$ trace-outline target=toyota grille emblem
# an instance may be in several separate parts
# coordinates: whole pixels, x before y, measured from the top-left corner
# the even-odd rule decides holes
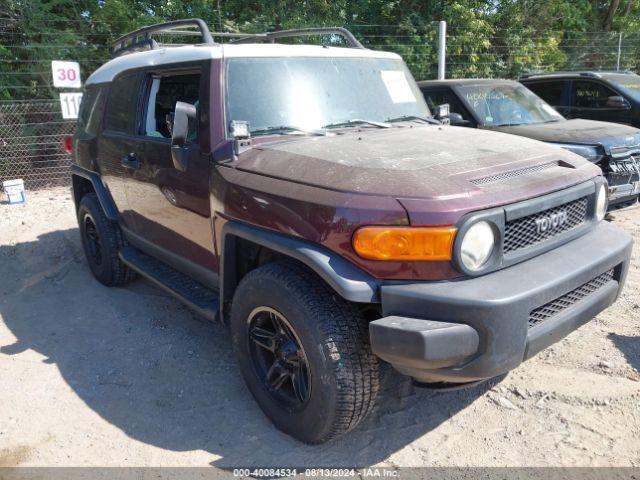
[[[563,210],[558,212],[552,213],[535,219],[536,229],[538,234],[543,234],[557,229],[561,227],[568,222],[568,216],[566,210]]]

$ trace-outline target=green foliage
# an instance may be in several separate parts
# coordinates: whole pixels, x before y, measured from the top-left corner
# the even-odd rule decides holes
[[[120,35],[145,25],[173,19],[201,17],[215,30],[256,32],[307,26],[346,25],[369,47],[394,51],[403,56],[417,78],[433,78],[437,70],[438,19],[448,21],[447,75],[451,77],[516,77],[526,71],[585,68],[615,68],[618,46],[622,32],[622,67],[638,68],[640,60],[640,0],[319,0],[0,0],[0,99],[49,98],[56,93],[51,86],[50,59],[79,60],[84,77],[107,59],[110,43]]]

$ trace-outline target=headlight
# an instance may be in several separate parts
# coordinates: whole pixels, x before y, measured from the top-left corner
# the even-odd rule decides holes
[[[469,228],[464,235],[460,249],[460,258],[465,267],[472,271],[477,271],[484,265],[491,255],[495,246],[496,240],[494,230],[488,222],[484,221],[479,221]]]
[[[608,194],[607,193],[607,186],[602,183],[598,189],[596,200],[596,217],[597,221],[603,220],[605,216],[607,208],[607,198]]]
[[[581,145],[572,144],[552,143],[550,142],[549,144],[563,148],[577,154],[594,163],[596,163],[602,159],[603,155],[600,150],[599,146]]]

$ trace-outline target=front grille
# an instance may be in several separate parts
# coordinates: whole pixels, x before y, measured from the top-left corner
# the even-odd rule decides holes
[[[530,312],[528,322],[529,328],[538,325],[551,318],[592,294],[598,290],[614,278],[614,269],[611,269],[570,292]]]
[[[508,253],[537,244],[581,225],[587,220],[587,196],[568,203],[555,207],[530,215],[507,222],[505,226],[504,245],[503,249],[504,253]],[[566,211],[566,220],[562,224],[555,227],[551,227],[544,231],[539,230],[536,220],[540,220],[551,217],[555,214],[562,214]]]

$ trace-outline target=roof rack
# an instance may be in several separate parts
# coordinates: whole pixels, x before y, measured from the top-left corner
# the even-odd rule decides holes
[[[589,70],[567,71],[545,72],[529,73],[520,75],[519,79],[526,79],[536,77],[570,76],[571,75],[577,76],[597,78],[601,78],[602,74],[633,74],[632,70],[625,70]]]
[[[187,36],[200,36],[200,44],[215,45],[214,37],[227,38],[232,38],[231,43],[250,43],[258,41],[269,41],[274,43],[276,39],[303,36],[336,35],[342,37],[350,48],[365,48],[347,28],[337,27],[329,27],[309,28],[260,33],[255,34],[227,32],[210,32],[208,27],[202,19],[184,19],[157,24],[141,28],[118,38],[111,47],[110,52],[113,58],[123,54],[148,49],[152,50],[166,46],[178,46],[174,44],[161,44],[152,38],[152,34],[163,34]]]
[[[117,39],[110,50],[111,55],[115,57],[124,53],[136,51],[143,49],[155,49],[161,46],[150,35],[157,33],[180,35],[196,35],[200,36],[203,44],[215,44],[212,36],[205,22],[201,19],[184,19],[157,24],[141,28],[123,36]],[[198,28],[199,31],[189,30],[184,30],[184,28]]]
[[[311,36],[332,35],[336,35],[342,37],[346,42],[349,47],[354,48],[364,49],[364,47],[348,29],[341,27],[317,27],[315,28],[308,28],[268,32],[260,34],[246,36],[237,40],[234,40],[230,43],[249,43],[256,40],[264,40],[274,43],[276,39],[283,38]]]

